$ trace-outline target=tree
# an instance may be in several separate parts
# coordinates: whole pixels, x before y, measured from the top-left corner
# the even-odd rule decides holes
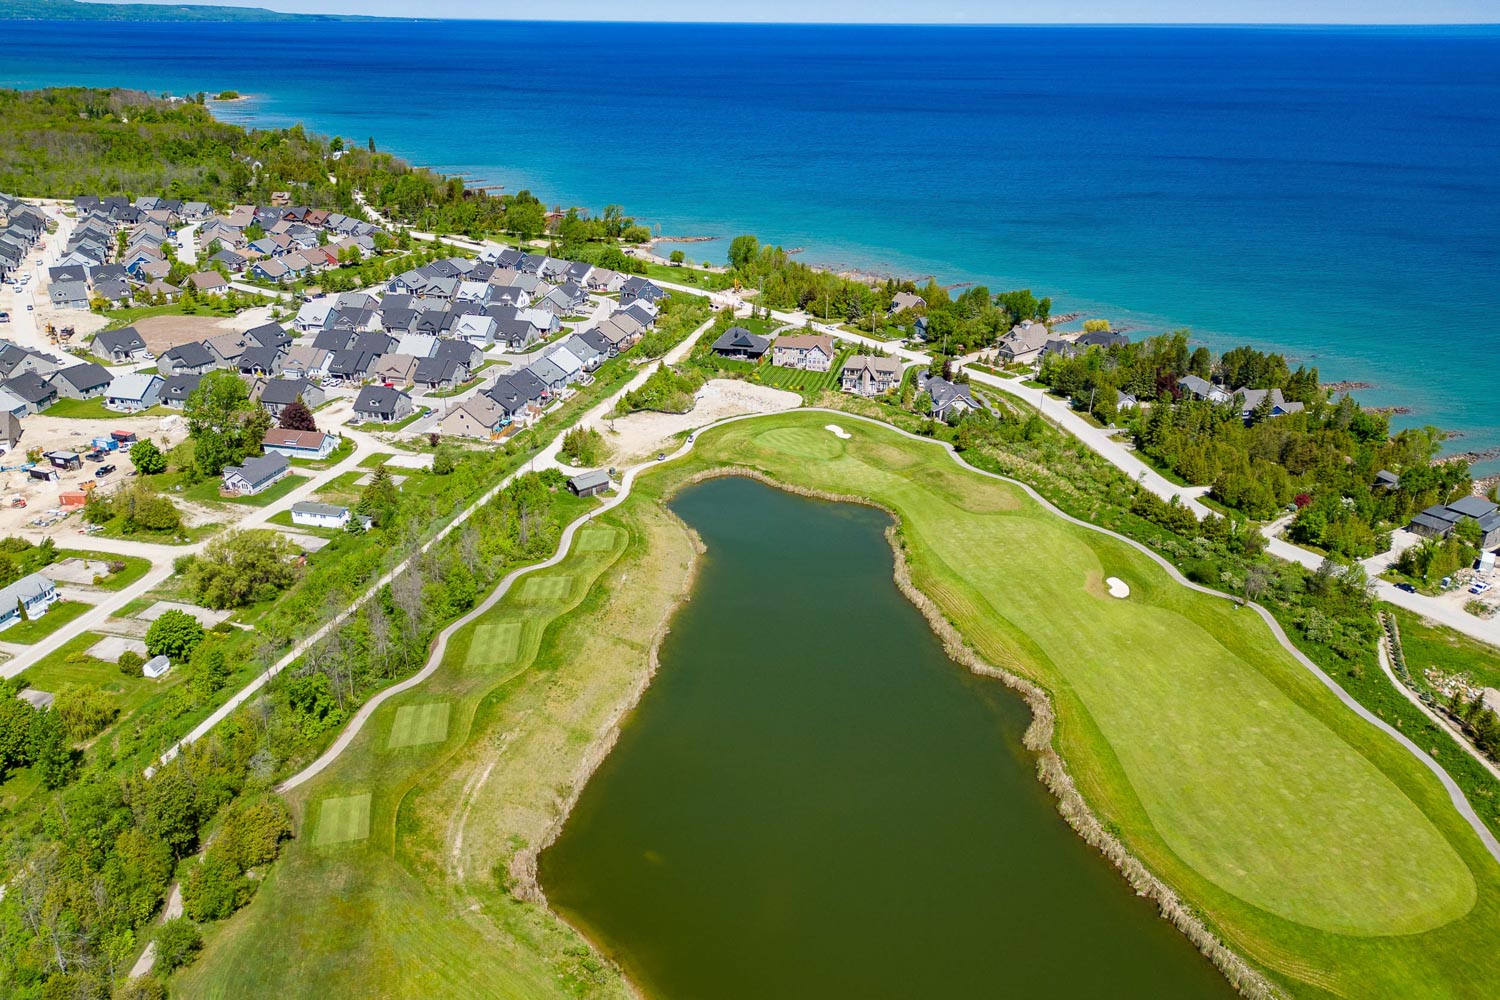
[[[50,711],[58,716],[69,738],[78,743],[89,739],[107,727],[119,714],[119,707],[111,696],[100,688],[94,686],[68,683],[61,686],[56,694]]]
[[[505,226],[524,242],[534,238],[544,231],[546,221],[546,212],[544,206],[533,198],[524,201],[519,194],[507,208],[505,214]]]
[[[165,655],[175,662],[186,659],[203,639],[205,633],[203,627],[192,615],[177,609],[171,609],[162,613],[149,627],[145,636],[146,649],[152,656]]]
[[[435,450],[432,467],[433,474],[443,476],[450,475],[457,466],[458,454],[457,449],[449,445],[442,445]]]
[[[197,600],[208,608],[223,609],[242,607],[255,601],[268,600],[295,582],[297,573],[294,559],[298,552],[297,546],[277,532],[266,529],[244,531],[230,531],[214,539],[193,562],[187,574]]]
[[[117,661],[117,667],[122,674],[138,677],[142,675],[143,657],[133,649],[127,649],[121,653]]]
[[[167,467],[167,461],[165,456],[154,442],[148,439],[142,439],[131,447],[130,452],[131,461],[137,471],[143,475],[155,475],[165,472]]]
[[[203,476],[218,476],[225,466],[241,462],[246,455],[259,450],[268,416],[262,408],[250,403],[248,386],[236,373],[221,370],[206,373],[184,404],[184,416],[195,442],[195,466]],[[258,438],[254,433],[257,427],[262,431]]]
[[[174,918],[163,923],[155,938],[157,965],[165,972],[169,973],[190,963],[202,947],[202,938],[194,923],[184,918]]]
[[[732,270],[745,270],[759,256],[760,246],[758,238],[753,235],[742,235],[736,237],[732,240],[728,250],[728,263]]]
[[[317,428],[313,414],[299,397],[281,410],[278,422],[279,428],[288,430],[316,432]]]
[[[669,258],[670,262],[675,265],[682,265],[686,259],[684,251],[678,249],[672,251]]]
[[[32,729],[30,756],[45,788],[56,789],[67,783],[77,768],[77,756],[67,743],[63,722],[60,716],[50,711],[36,713]]]
[[[370,518],[375,527],[387,527],[399,509],[400,497],[393,479],[387,467],[381,464],[376,470],[370,482],[365,488],[356,507],[357,513]]]

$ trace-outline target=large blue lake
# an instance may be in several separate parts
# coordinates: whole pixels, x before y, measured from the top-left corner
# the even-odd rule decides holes
[[[187,92],[231,87],[256,96],[221,113],[244,123],[291,124],[376,142],[415,161],[566,204],[619,204],[668,233],[731,236],[742,231],[806,250],[807,260],[1051,293],[1061,309],[1098,312],[1142,331],[1185,326],[1216,348],[1243,342],[1278,348],[1332,378],[1374,382],[1364,402],[1413,408],[1405,423],[1435,423],[1464,433],[1454,449],[1500,448],[1495,356],[1500,352],[1500,29],[969,28],[572,24],[473,22],[231,25],[0,22],[0,85],[29,86],[77,83]],[[722,245],[704,244],[694,254],[722,257]]]

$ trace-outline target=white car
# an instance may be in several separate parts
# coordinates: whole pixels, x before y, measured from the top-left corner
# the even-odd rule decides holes
[[[1468,589],[1471,594],[1479,595],[1485,593],[1491,588],[1491,584],[1484,582],[1477,582]]]

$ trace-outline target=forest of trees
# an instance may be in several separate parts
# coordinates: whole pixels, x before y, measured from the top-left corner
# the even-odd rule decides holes
[[[1289,531],[1294,541],[1357,558],[1384,550],[1389,531],[1426,506],[1449,501],[1470,491],[1469,467],[1462,461],[1437,462],[1444,436],[1435,428],[1409,428],[1391,435],[1386,416],[1361,409],[1347,394],[1333,401],[1319,383],[1317,369],[1291,369],[1281,355],[1240,347],[1216,356],[1205,347],[1190,347],[1185,331],[1132,343],[1092,349],[1074,356],[1050,355],[1042,364],[1039,379],[1105,423],[1118,422],[1130,427],[1138,452],[1192,485],[1210,485],[1213,500],[1257,520],[1271,519],[1290,505],[1298,511]],[[1194,399],[1180,388],[1179,380],[1190,375],[1213,380],[1227,389],[1280,389],[1287,400],[1305,404],[1302,411],[1274,417],[1259,409],[1244,420],[1239,406]],[[1396,489],[1375,485],[1375,474],[1384,469],[1400,475]],[[1117,407],[1117,391],[1133,395],[1142,405],[1122,412]]]

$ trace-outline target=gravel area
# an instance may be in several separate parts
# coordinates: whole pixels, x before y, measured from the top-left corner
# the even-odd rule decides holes
[[[658,452],[675,450],[674,435],[701,427],[729,417],[743,414],[775,412],[800,407],[803,398],[796,393],[736,380],[717,379],[708,381],[698,392],[694,408],[686,414],[675,414],[640,412],[621,418],[601,421],[597,424],[611,450],[610,465],[624,467],[649,458]]]

